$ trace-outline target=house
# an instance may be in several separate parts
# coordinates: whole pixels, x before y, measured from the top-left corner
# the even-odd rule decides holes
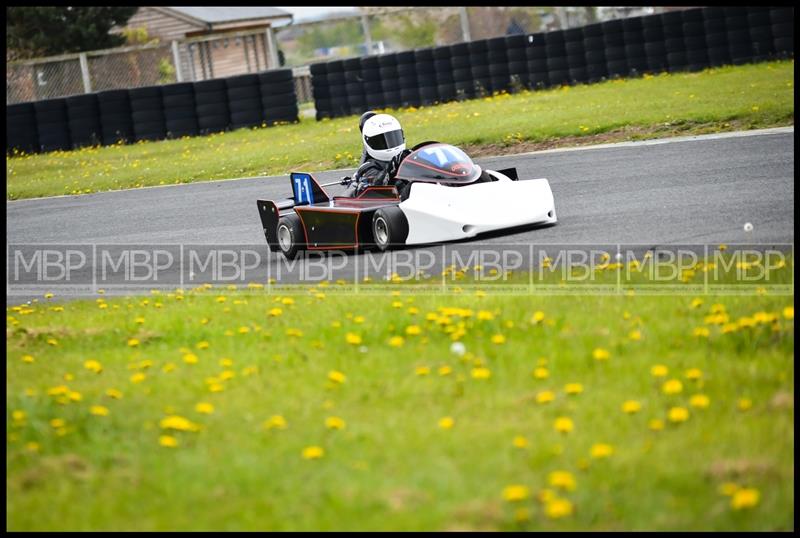
[[[140,7],[124,28],[115,28],[116,33],[128,29],[144,28],[150,38],[157,38],[163,43],[177,42],[176,52],[180,57],[180,80],[203,80],[261,71],[266,69],[279,67],[277,43],[273,31],[274,27],[292,23],[292,13],[274,7]]]

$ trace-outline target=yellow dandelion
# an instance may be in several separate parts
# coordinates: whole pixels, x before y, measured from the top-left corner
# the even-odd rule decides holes
[[[555,399],[555,394],[550,391],[543,391],[536,394],[536,403],[543,404],[551,402]]]
[[[317,446],[309,446],[304,448],[301,454],[303,459],[310,460],[323,458],[324,454],[324,448]]]
[[[708,396],[704,394],[696,394],[692,395],[689,402],[690,406],[697,408],[702,409],[708,408],[710,404],[710,400]]]
[[[606,458],[611,456],[613,454],[614,450],[612,446],[608,444],[602,443],[593,444],[590,450],[590,457],[594,459]]]
[[[571,515],[573,512],[573,505],[569,500],[558,498],[554,498],[545,504],[545,512],[547,516],[552,519],[559,519]]]
[[[207,349],[210,347],[210,343],[206,341],[201,341],[196,344],[196,348],[199,350]]]
[[[606,349],[602,348],[594,348],[592,355],[595,360],[602,361],[610,359],[610,353]]]
[[[274,307],[268,311],[269,316],[273,317],[277,317],[281,315],[283,311],[282,309],[278,307]]]
[[[793,306],[788,306],[784,308],[783,307],[782,314],[785,319],[793,319],[794,315],[794,311]]]
[[[123,393],[119,390],[114,388],[111,388],[106,390],[105,394],[109,397],[113,399],[120,399],[123,397]]]
[[[494,344],[499,345],[503,344],[507,341],[506,340],[505,336],[501,334],[494,334],[491,338],[491,342]]]
[[[539,367],[534,370],[533,374],[534,378],[539,379],[547,379],[549,376],[549,370],[543,367]]]
[[[530,445],[528,439],[523,436],[514,436],[512,443],[514,447],[522,449],[526,448]]]
[[[421,328],[416,325],[412,325],[407,327],[405,331],[407,335],[419,335],[421,332]]]
[[[134,338],[130,338],[127,342],[127,345],[130,347],[135,347],[139,346],[140,342],[138,339]]]
[[[453,370],[450,366],[445,366],[438,367],[438,374],[441,376],[446,376],[451,374]]]
[[[196,404],[195,409],[198,413],[205,414],[211,414],[214,412],[214,408],[213,404],[206,402],[200,402]]]
[[[329,372],[328,379],[333,382],[339,384],[343,384],[346,380],[346,375],[341,372],[334,370]]]
[[[341,430],[346,427],[346,422],[339,417],[335,416],[330,416],[325,419],[325,427],[329,429]]]
[[[518,502],[526,500],[530,497],[530,491],[528,487],[523,485],[516,484],[505,487],[502,492],[503,499],[507,502]]]
[[[559,432],[564,433],[568,433],[574,430],[574,423],[570,418],[566,417],[558,417],[554,422],[554,429]]]
[[[697,380],[701,379],[703,375],[701,370],[697,368],[691,368],[685,372],[685,377],[690,380]]]
[[[710,332],[708,328],[706,327],[696,327],[693,331],[693,336],[700,337],[708,337],[710,336]]]
[[[362,343],[362,339],[360,335],[353,333],[349,332],[345,335],[345,339],[348,344],[355,345],[359,345]]]
[[[754,488],[740,488],[732,495],[730,506],[735,510],[748,509],[757,505],[760,499],[760,492]]]
[[[99,405],[95,405],[90,407],[90,412],[92,415],[99,416],[105,416],[109,415],[109,411],[106,407]]]
[[[445,429],[446,430],[451,429],[454,425],[454,420],[452,417],[446,416],[448,417],[444,417],[439,420],[438,425],[441,429]]]
[[[415,368],[415,374],[418,376],[426,376],[430,374],[430,367],[426,366],[419,366]]]
[[[65,420],[58,418],[54,418],[49,421],[50,424],[52,428],[56,429],[63,428],[66,424]]]
[[[474,379],[489,379],[491,376],[491,372],[488,368],[482,367],[473,368],[471,372],[471,377]]]
[[[635,400],[627,400],[622,405],[622,412],[629,414],[635,414],[641,410],[641,403]]]
[[[279,430],[284,430],[288,428],[288,424],[285,418],[281,415],[273,415],[263,423],[263,427],[268,430],[278,429]]]
[[[394,336],[390,338],[388,343],[392,347],[402,347],[404,344],[404,339],[403,337],[398,335],[399,336]]]
[[[752,407],[753,403],[751,399],[747,398],[741,398],[740,400],[739,398],[737,405],[739,410],[742,411],[746,411],[750,409]]]
[[[159,422],[159,426],[163,429],[169,429],[181,431],[199,431],[201,426],[179,415],[168,415]]]
[[[21,357],[21,360],[26,363],[33,363],[35,360],[33,356],[31,355],[26,354]]]
[[[98,361],[91,359],[84,361],[84,368],[93,372],[98,373],[102,372],[102,365]]]
[[[656,419],[651,419],[648,423],[648,428],[653,431],[660,431],[664,429],[665,425],[663,421],[664,420]]]
[[[137,383],[137,384],[142,382],[146,379],[147,375],[141,372],[137,372],[130,377],[130,381],[133,383]]]
[[[579,394],[583,392],[583,388],[582,384],[578,383],[570,383],[565,385],[564,389],[565,393],[571,395],[575,395]]]
[[[671,407],[668,412],[668,418],[670,422],[677,423],[684,422],[689,419],[689,412],[686,408],[680,407]]]
[[[194,364],[198,363],[199,359],[198,358],[195,354],[191,353],[188,353],[183,356],[183,361],[188,364]]]
[[[633,330],[628,334],[628,338],[633,341],[637,341],[641,340],[642,336],[641,332],[638,330]]]
[[[672,379],[665,382],[662,386],[662,391],[664,394],[671,395],[678,394],[682,392],[683,386],[680,380]]]
[[[550,486],[568,491],[574,491],[576,488],[576,482],[574,476],[569,472],[561,470],[551,472],[548,476],[548,482]]]
[[[178,440],[174,437],[169,435],[163,435],[159,437],[159,444],[164,447],[171,448],[177,447],[179,444]]]
[[[666,377],[668,374],[668,367],[664,365],[658,364],[653,366],[652,366],[650,371],[652,376],[657,377]]]

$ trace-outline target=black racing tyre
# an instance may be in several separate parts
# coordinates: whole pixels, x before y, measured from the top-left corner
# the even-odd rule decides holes
[[[560,70],[556,70],[548,72],[549,85],[568,85],[570,82],[570,72],[566,69],[562,69]]]
[[[589,38],[595,38],[599,37],[602,38],[604,31],[601,23],[594,23],[582,27],[584,39]]]
[[[517,62],[509,62],[508,67],[509,74],[513,75],[514,74],[525,74],[528,72],[527,67],[527,63],[524,61],[519,61]]]
[[[229,111],[228,106],[226,102],[221,103],[201,104],[198,103],[197,110],[197,116],[201,119],[208,116],[215,116],[228,115]]]
[[[501,64],[489,64],[489,75],[492,77],[508,76],[509,72],[508,63],[503,63]]]
[[[605,43],[602,37],[586,37],[583,41],[585,51],[603,51],[605,47]]]
[[[131,116],[134,125],[141,123],[155,123],[164,121],[164,115],[163,111],[159,109],[160,110],[148,110],[134,111]]]
[[[227,98],[229,102],[239,101],[242,100],[259,98],[261,95],[259,85],[251,85],[249,86],[244,86],[232,87],[227,90]]]
[[[585,62],[588,64],[598,64],[605,63],[606,59],[605,50],[599,49],[601,50],[587,50],[585,54]]]
[[[528,80],[528,86],[531,88],[539,88],[546,87],[549,83],[549,79],[548,74],[545,70],[545,72],[533,72],[529,73]]]
[[[773,39],[789,37],[793,37],[794,33],[794,28],[792,23],[774,23],[771,27],[771,31]]]
[[[196,121],[196,108],[192,105],[190,106],[172,107],[164,109],[164,117],[167,122],[185,120],[192,120]]]
[[[171,84],[162,86],[162,96],[165,98],[174,96],[190,94],[194,94],[194,84],[190,82]]]
[[[260,111],[262,107],[262,103],[261,99],[257,97],[249,99],[229,102],[229,110],[231,114],[235,113],[254,111]]]
[[[489,76],[489,65],[472,65],[471,71],[472,77],[477,78],[483,78]]]
[[[774,39],[773,43],[775,51],[779,54],[790,54],[790,55],[794,53],[794,41],[793,37],[785,37],[783,38],[778,38]]]
[[[165,111],[167,111],[173,108],[195,107],[194,93],[185,93],[183,94],[174,94],[170,95],[164,94],[163,103]]]
[[[344,72],[338,71],[340,72],[332,72],[328,73],[327,77],[328,79],[329,85],[344,85],[346,82],[346,78]]]
[[[294,92],[287,93],[268,95],[262,95],[261,100],[262,106],[266,108],[268,107],[285,106],[293,104],[296,102],[297,98]]]
[[[626,76],[629,72],[629,68],[628,64],[626,60],[619,60],[615,61],[611,61],[607,62],[607,67],[609,76]]]
[[[438,99],[441,101],[448,101],[454,99],[456,96],[456,88],[455,84],[438,84],[437,89]]]
[[[225,91],[211,91],[207,92],[197,92],[195,95],[195,102],[197,106],[216,104],[223,104],[227,103],[227,95]]]
[[[605,56],[607,61],[613,61],[624,60],[626,57],[626,52],[625,47],[617,46],[610,46],[605,49]]]
[[[724,32],[719,33],[710,33],[706,34],[705,39],[707,48],[711,49],[723,47],[727,48],[728,44],[727,34]]]
[[[450,72],[453,68],[452,63],[450,58],[435,60],[433,63],[434,69],[437,73],[444,72]]]
[[[566,57],[552,57],[547,59],[547,63],[548,71],[560,71],[568,69]]]
[[[185,136],[194,136],[198,134],[198,126],[195,119],[184,119],[182,120],[168,121],[166,124],[166,130],[168,138],[179,138]]]
[[[508,59],[509,63],[514,62],[523,62],[527,61],[527,54],[525,48],[520,47],[518,48],[512,48],[508,49],[507,54]]]
[[[407,218],[401,209],[396,206],[391,206],[378,209],[373,215],[372,224],[372,233],[374,244],[382,251],[404,245],[408,236],[409,228]]]
[[[645,43],[650,42],[660,42],[664,40],[664,35],[662,26],[654,26],[656,27],[646,28],[643,31],[643,40]]]
[[[644,44],[645,54],[648,58],[656,56],[666,56],[667,52],[666,48],[663,42],[649,42]]]
[[[434,86],[437,82],[437,78],[435,74],[432,73],[428,74],[421,74],[417,76],[417,83],[419,87],[428,86]]]
[[[570,79],[573,83],[582,83],[588,81],[588,76],[587,71],[585,67],[571,67],[568,71]]]
[[[291,69],[283,69],[279,70],[266,71],[257,75],[260,85],[283,83],[288,82],[292,82],[293,78],[293,73]],[[326,74],[325,64],[314,64],[320,67],[311,66],[311,75],[322,74]]]
[[[112,104],[116,105],[119,103],[129,103],[129,90],[108,90],[97,93],[98,103],[102,106],[105,104]]]
[[[608,75],[608,71],[605,62],[601,63],[587,63],[586,67],[586,71],[588,79],[591,82],[599,81]]]
[[[585,55],[578,55],[574,56],[568,56],[566,59],[568,68],[572,69],[573,68],[581,68],[585,67],[587,63]]]
[[[385,80],[390,79],[397,78],[398,74],[397,65],[381,67],[380,66],[379,71],[381,80]]]
[[[376,68],[366,68],[361,71],[361,75],[362,79],[366,82],[379,82],[381,78],[379,68],[375,67]]]
[[[281,253],[288,259],[294,259],[306,248],[305,237],[300,218],[296,213],[292,213],[279,218],[276,228],[277,246]]]
[[[472,70],[469,68],[459,69],[454,69],[452,72],[453,79],[457,82],[462,81],[467,81],[472,79]]]
[[[451,46],[441,46],[433,48],[433,58],[435,61],[440,60],[445,60],[450,58],[452,54]]]
[[[365,100],[368,108],[374,109],[375,108],[382,108],[385,106],[384,97],[382,93],[369,93],[365,95]]]
[[[570,41],[565,44],[565,49],[567,53],[567,56],[571,56],[582,55],[585,53],[585,48],[583,40],[579,41]]]

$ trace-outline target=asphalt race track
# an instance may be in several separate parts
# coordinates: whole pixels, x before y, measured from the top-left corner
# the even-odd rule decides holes
[[[558,150],[476,160],[480,166],[497,169],[517,167],[520,179],[548,177],[554,194],[559,223],[552,227],[517,230],[456,244],[456,248],[468,252],[477,245],[524,244],[630,244],[647,245],[740,243],[785,244],[794,242],[794,131],[789,128],[600,146],[587,149]],[[254,200],[285,198],[291,191],[287,177],[272,177],[198,183],[185,185],[7,202],[7,245],[48,244],[157,245],[161,244],[248,245],[259,247],[263,260],[244,282],[273,275],[279,253],[269,256]],[[349,170],[314,174],[322,184],[353,172]],[[11,296],[8,303],[18,303],[37,294]],[[753,223],[749,234],[742,229],[745,222]],[[364,255],[350,255],[346,258],[354,260]]]

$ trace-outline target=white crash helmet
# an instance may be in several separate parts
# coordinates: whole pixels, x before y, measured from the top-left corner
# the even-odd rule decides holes
[[[398,120],[393,116],[386,114],[377,114],[368,118],[363,125],[362,134],[362,140],[366,151],[373,158],[382,161],[389,161],[406,149],[405,139],[402,128]]]

